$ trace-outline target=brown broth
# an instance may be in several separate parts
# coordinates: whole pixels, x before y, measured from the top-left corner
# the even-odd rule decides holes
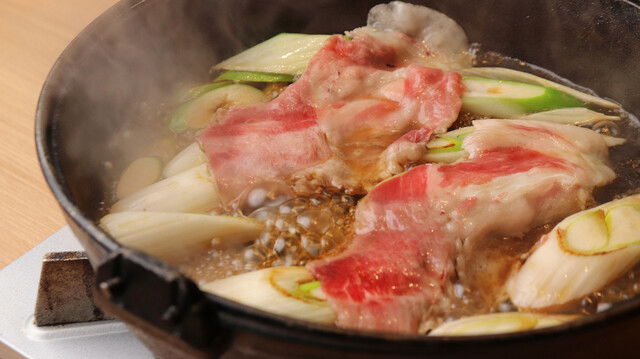
[[[226,249],[211,249],[207,253],[195,256],[178,265],[179,269],[198,282],[207,282],[244,272],[269,267],[285,265],[287,266],[304,265],[310,260],[319,258],[340,250],[346,243],[351,234],[355,208],[356,198],[346,195],[324,193],[310,197],[299,197],[274,206],[260,208],[248,216],[262,220],[265,224],[265,229],[258,239],[248,246]]]

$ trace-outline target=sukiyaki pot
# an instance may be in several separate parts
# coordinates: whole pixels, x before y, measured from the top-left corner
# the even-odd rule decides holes
[[[380,4],[376,1],[312,1],[150,0],[118,3],[78,36],[55,64],[41,94],[36,121],[36,141],[43,172],[96,272],[94,297],[100,309],[124,322],[158,358],[253,357],[448,358],[559,355],[569,358],[604,354],[616,357],[633,347],[640,313],[638,246],[640,156],[637,88],[640,11],[627,1],[417,1]]]
[[[185,148],[168,161],[149,156],[136,159],[125,170],[114,191],[116,200],[99,224],[118,241],[169,262],[198,283],[201,289],[272,313],[349,329],[425,335],[470,335],[526,330],[565,323],[610,307],[620,299],[638,294],[634,267],[640,258],[640,197],[635,189],[607,191],[607,187],[618,175],[608,153],[612,147],[627,145],[632,118],[617,103],[531,73],[533,66],[471,45],[462,28],[446,15],[423,6],[394,2],[372,7],[365,26],[334,35],[282,33],[213,66],[213,81],[193,87],[168,115],[167,129]],[[604,192],[596,202],[592,193],[597,189]]]

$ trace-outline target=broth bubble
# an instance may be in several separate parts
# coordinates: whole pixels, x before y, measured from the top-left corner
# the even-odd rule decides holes
[[[251,213],[261,208],[268,207],[276,207],[293,198],[294,198],[294,193],[288,186],[282,183],[274,182],[261,182],[249,188],[240,196],[239,205],[240,210],[245,214]]]

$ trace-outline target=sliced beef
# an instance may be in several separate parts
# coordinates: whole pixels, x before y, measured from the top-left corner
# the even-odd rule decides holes
[[[401,34],[379,33],[370,29],[361,29],[353,33],[353,40],[348,40],[341,36],[333,36],[312,60],[304,74],[271,102],[232,110],[222,115],[219,122],[210,126],[199,135],[199,140],[208,157],[223,199],[227,202],[234,200],[248,187],[263,182],[286,182],[294,185],[298,192],[312,191],[320,187],[332,187],[362,194],[375,183],[403,170],[405,165],[419,159],[425,151],[425,143],[433,132],[444,132],[457,117],[461,104],[462,85],[460,75],[413,64],[429,56],[427,50]]]
[[[464,140],[463,147],[471,154],[467,160],[448,165],[427,164],[418,166],[403,174],[379,184],[358,204],[355,223],[355,236],[345,251],[338,255],[310,263],[308,267],[319,280],[337,314],[337,323],[340,327],[410,333],[416,333],[422,325],[432,319],[432,308],[443,299],[443,291],[454,272],[456,248],[464,250],[490,234],[509,236],[519,235],[537,225],[557,219],[584,208],[590,199],[593,188],[611,181],[616,176],[607,165],[607,148],[601,136],[592,131],[574,126],[549,124],[530,121],[485,120],[474,122],[475,131]]]

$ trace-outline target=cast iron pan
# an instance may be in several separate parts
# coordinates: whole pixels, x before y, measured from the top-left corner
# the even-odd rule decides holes
[[[70,224],[87,251],[97,272],[96,295],[103,309],[127,322],[158,357],[223,357],[318,358],[421,357],[446,358],[496,356],[537,357],[551,353],[560,357],[617,356],[639,346],[636,338],[640,324],[640,297],[609,310],[562,326],[530,332],[480,337],[445,337],[401,336],[340,330],[271,315],[199,291],[194,283],[171,267],[155,259],[120,246],[95,225],[110,201],[113,182],[126,163],[136,157],[135,153],[155,139],[155,131],[163,126],[162,114],[170,104],[167,98],[185,85],[208,81],[210,65],[280,32],[337,33],[363,25],[369,8],[379,1],[221,0],[131,0],[118,3],[84,30],[61,55],[44,85],[36,115],[36,143],[42,169]],[[632,113],[640,113],[637,79],[640,75],[640,7],[628,1],[606,0],[529,1],[497,0],[412,1],[440,10],[459,22],[472,40],[485,47],[546,68],[619,102]]]

